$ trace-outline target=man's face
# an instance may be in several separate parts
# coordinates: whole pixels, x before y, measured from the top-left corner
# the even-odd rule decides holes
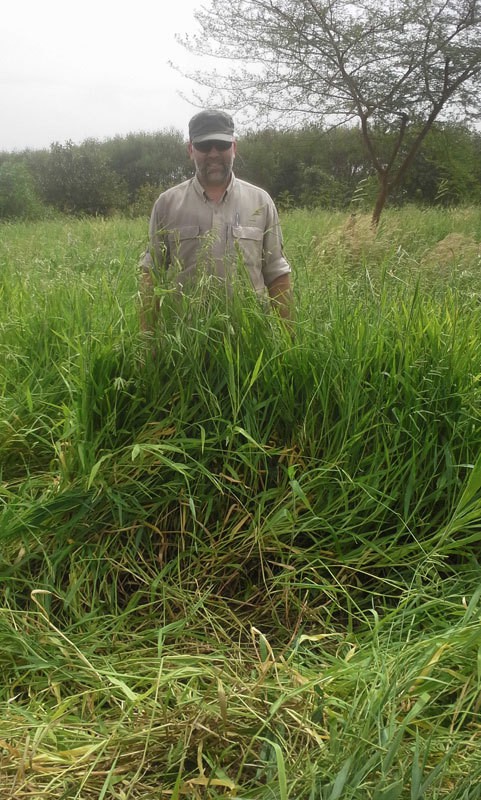
[[[230,180],[236,149],[235,141],[231,143],[218,141],[214,139],[197,144],[197,146],[190,143],[189,147],[190,157],[195,164],[197,175],[201,183],[205,187],[212,187],[227,186]]]

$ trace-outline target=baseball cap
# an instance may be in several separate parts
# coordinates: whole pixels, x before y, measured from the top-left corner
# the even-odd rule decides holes
[[[222,111],[211,109],[206,109],[196,114],[189,122],[189,138],[194,144],[212,139],[231,142],[234,141],[234,122],[231,116]]]

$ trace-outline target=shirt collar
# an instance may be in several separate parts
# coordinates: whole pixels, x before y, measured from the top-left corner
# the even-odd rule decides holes
[[[192,184],[196,192],[204,201],[208,200],[203,188],[198,179],[197,174],[195,174],[192,180]],[[231,175],[231,179],[227,187],[223,196],[222,201],[225,201],[227,197],[233,190],[237,179],[236,178],[234,173],[232,171]]]

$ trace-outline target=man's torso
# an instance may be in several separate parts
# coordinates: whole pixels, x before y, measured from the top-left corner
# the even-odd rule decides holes
[[[160,252],[164,249],[166,265],[175,272],[175,279],[178,284],[184,285],[202,270],[229,280],[242,268],[246,269],[255,289],[260,292],[279,274],[291,271],[282,254],[282,239],[274,205],[268,194],[261,189],[234,177],[222,200],[217,203],[207,198],[197,178],[193,178],[161,194],[154,207],[151,222],[151,242],[158,261]]]

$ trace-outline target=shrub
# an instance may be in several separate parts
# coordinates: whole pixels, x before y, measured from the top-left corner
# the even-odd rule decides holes
[[[42,205],[36,194],[33,178],[24,163],[9,159],[0,166],[0,219],[13,219],[17,218],[30,219],[42,216]]]

